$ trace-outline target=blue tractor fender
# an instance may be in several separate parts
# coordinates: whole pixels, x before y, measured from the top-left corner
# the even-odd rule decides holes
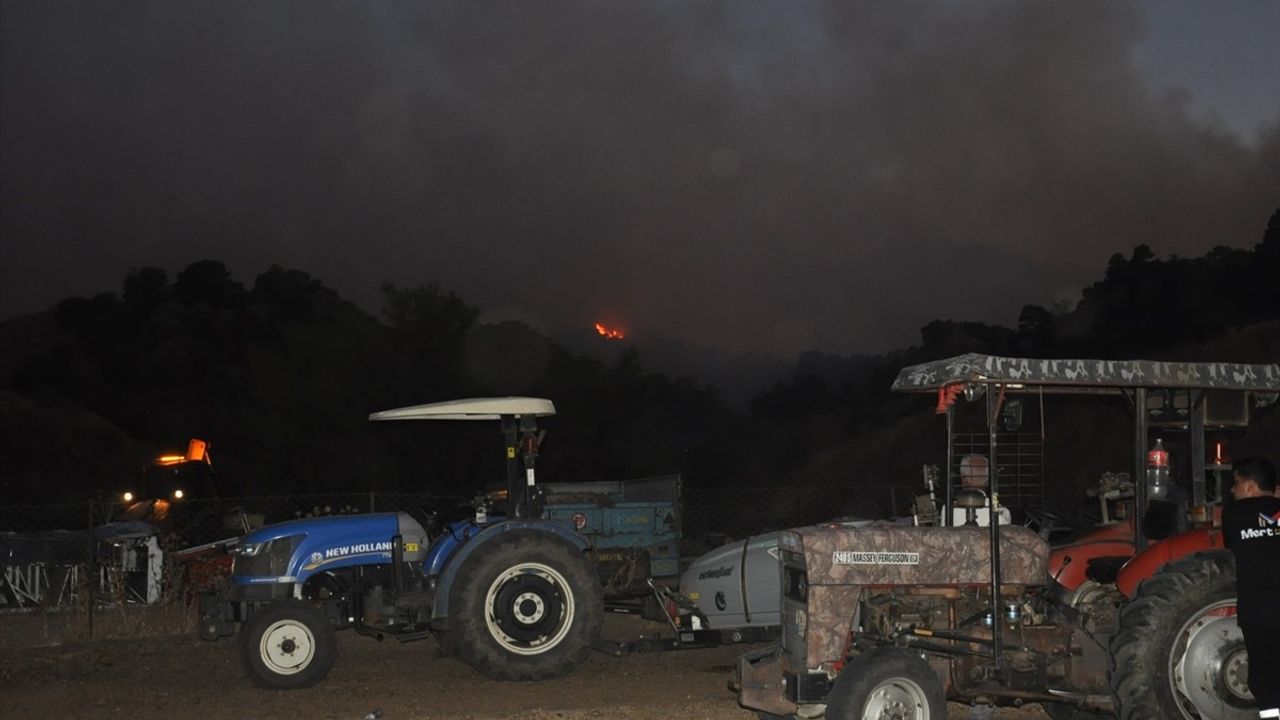
[[[522,530],[539,532],[556,536],[580,552],[585,551],[589,546],[588,541],[575,532],[573,525],[566,521],[538,519],[511,519],[485,526],[483,530],[459,545],[452,555],[443,560],[443,569],[439,578],[432,615],[433,619],[448,618],[450,589],[461,567],[465,565],[469,557],[483,546],[509,532]]]

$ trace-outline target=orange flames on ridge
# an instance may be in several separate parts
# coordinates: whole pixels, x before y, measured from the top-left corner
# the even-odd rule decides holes
[[[610,340],[620,340],[625,338],[625,332],[620,328],[610,327],[598,322],[594,324],[596,332],[601,336]]]

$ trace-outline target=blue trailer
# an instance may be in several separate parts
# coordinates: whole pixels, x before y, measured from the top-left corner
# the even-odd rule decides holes
[[[679,474],[615,482],[568,483],[546,483],[543,515],[546,519],[568,521],[589,544],[589,554],[596,563],[608,599],[649,594],[648,580],[674,580],[679,575],[678,546],[681,532],[680,511],[681,478]]]

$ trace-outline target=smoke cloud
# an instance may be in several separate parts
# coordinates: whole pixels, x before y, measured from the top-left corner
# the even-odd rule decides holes
[[[1159,254],[1196,255],[1216,245],[1248,246],[1258,241],[1280,194],[1280,123],[1255,144],[1190,118],[1183,100],[1155,95],[1130,61],[1144,26],[1136,7],[1122,2],[676,2],[217,3],[160,0],[130,3],[5,3],[2,28],[0,315],[39,309],[64,296],[116,288],[128,268],[154,264],[175,270],[200,257],[223,259],[246,282],[272,262],[305,269],[373,311],[381,281],[407,285],[436,280],[473,303],[556,330],[602,322],[625,327],[639,344],[658,336],[728,351],[787,356],[808,348],[834,352],[883,350],[915,341],[919,327],[935,317],[1013,323],[1022,304],[1075,300],[1082,284],[1099,278],[1109,255],[1146,242]]]

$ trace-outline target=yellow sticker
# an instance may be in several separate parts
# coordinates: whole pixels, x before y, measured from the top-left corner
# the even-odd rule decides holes
[[[516,450],[514,446],[508,446],[507,449],[507,459],[514,459],[516,456]]]
[[[404,548],[406,552],[418,552],[420,547],[418,543],[405,543]]]

